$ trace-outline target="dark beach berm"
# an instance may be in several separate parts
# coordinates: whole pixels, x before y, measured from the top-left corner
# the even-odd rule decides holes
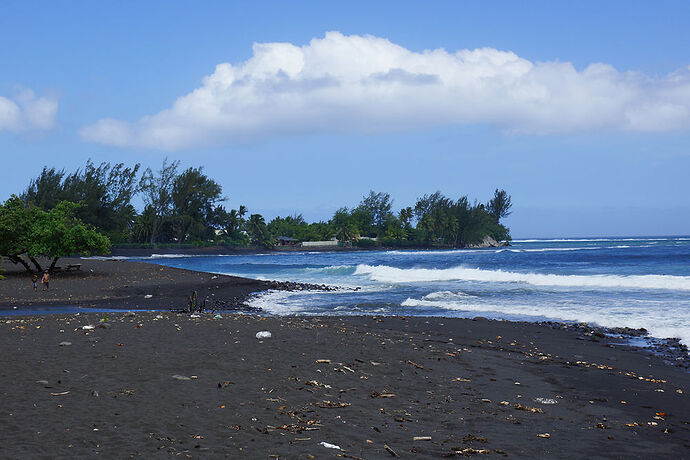
[[[502,321],[407,317],[266,317],[228,313],[191,315],[165,312],[7,316],[0,318],[2,413],[0,417],[0,440],[3,458],[143,457],[318,458],[439,458],[445,456],[536,458],[688,458],[690,450],[690,373],[668,365],[659,357],[583,329]],[[0,285],[0,306],[19,306],[43,304],[135,308],[183,308],[192,289],[201,297],[238,297],[266,288],[265,282],[180,270],[141,263],[83,260],[81,273],[55,275],[50,291],[34,293],[29,278],[10,271]],[[259,340],[255,333],[269,330],[273,337]]]

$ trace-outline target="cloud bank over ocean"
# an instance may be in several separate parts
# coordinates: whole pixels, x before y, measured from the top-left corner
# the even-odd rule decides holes
[[[269,136],[317,133],[378,133],[449,125],[488,124],[505,131],[538,135],[606,130],[649,132],[690,130],[690,66],[660,77],[651,77],[639,72],[621,72],[608,64],[594,63],[579,71],[568,61],[531,62],[511,52],[488,48],[450,52],[442,48],[414,52],[380,37],[349,35],[329,31],[324,38],[314,38],[304,47],[286,43],[254,43],[252,57],[239,64],[220,63],[212,74],[204,77],[200,87],[176,100],[171,107],[133,122],[104,118],[81,129],[82,139],[111,146],[173,150],[182,150],[199,146],[250,142]],[[2,102],[0,97],[0,130],[3,126]]]
[[[49,97],[37,97],[32,90],[27,89],[12,98],[0,96],[0,131],[20,132],[32,130],[49,130],[54,126],[58,103],[56,99]]]

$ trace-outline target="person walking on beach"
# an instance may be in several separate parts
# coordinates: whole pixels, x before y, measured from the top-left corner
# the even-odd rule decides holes
[[[49,289],[50,275],[48,270],[45,270],[41,281],[44,286],[43,290],[47,290]]]
[[[33,289],[35,293],[37,290],[38,275],[34,273],[32,277]]]

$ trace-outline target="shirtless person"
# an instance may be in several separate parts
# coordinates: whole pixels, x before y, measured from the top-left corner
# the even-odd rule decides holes
[[[48,270],[47,269],[44,273],[41,281],[44,286],[44,290],[48,290],[49,289],[50,275]]]

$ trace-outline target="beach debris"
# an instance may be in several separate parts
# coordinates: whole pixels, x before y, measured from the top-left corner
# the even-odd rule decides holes
[[[59,343],[59,346],[68,346],[72,345],[72,343],[67,341],[64,341]]]
[[[611,428],[609,426],[604,424],[600,422],[595,425],[595,427],[601,429],[607,429]]]
[[[232,384],[234,384],[234,382],[228,381],[218,382],[218,388],[221,389],[226,387]]]
[[[51,392],[50,395],[53,396],[60,396],[67,395],[71,392],[69,391],[65,391],[61,392],[54,392],[56,393]]]
[[[38,384],[40,384],[46,386],[48,389],[49,385],[49,382],[46,380],[39,380],[35,382]]]
[[[337,445],[322,441],[322,442],[318,443],[322,446],[326,448],[332,449],[343,450]]]
[[[539,433],[541,434],[537,434],[537,437],[548,439],[552,436],[548,433]]]
[[[510,402],[508,401],[502,401],[498,403],[501,405],[506,406],[510,405]]]
[[[133,317],[137,315],[134,312],[130,311],[126,312],[125,312],[123,316],[126,317]]]
[[[514,409],[521,410],[533,413],[543,413],[543,411],[541,408],[525,406],[521,404],[518,403],[514,405]]]
[[[91,393],[92,396],[95,397],[99,397],[99,392],[96,390],[92,390]]]
[[[678,389],[675,391],[679,394],[683,394],[683,390],[682,389]]]
[[[214,318],[217,319],[221,319],[223,318],[222,315],[218,314],[214,315]]]
[[[171,376],[174,379],[181,381],[187,381],[191,380],[191,378],[183,375],[175,374]]]
[[[331,363],[331,360],[329,359],[318,359],[317,358],[316,363],[329,364]]]
[[[199,318],[202,316],[198,314],[192,314],[191,313],[190,318]]]
[[[143,297],[146,299],[151,299],[153,296],[154,295],[148,294]]]
[[[475,454],[489,454],[491,450],[485,449],[477,449],[470,447],[463,448],[459,447],[452,447],[452,454],[459,455],[467,456]]]
[[[413,441],[431,441],[432,438],[429,436],[414,436],[413,439]]]
[[[399,455],[390,447],[386,444],[384,444],[384,448],[391,456],[395,457],[399,457]]]
[[[93,330],[95,327],[92,325],[84,325],[86,326],[82,326],[82,330]]]
[[[475,435],[470,433],[462,438],[462,442],[465,443],[470,443],[474,441],[477,441],[482,443],[486,443],[488,442],[488,438],[484,437],[479,437]]]
[[[451,380],[454,382],[471,382],[471,380],[466,378],[458,377]]]
[[[546,398],[538,397],[533,400],[536,402],[542,404],[548,405],[557,404],[557,402],[556,400],[551,398]]]
[[[324,408],[340,408],[347,407],[351,406],[351,403],[339,402],[332,402],[329,400],[324,400],[320,403],[315,404],[319,407]]]
[[[262,339],[271,338],[272,336],[271,332],[269,331],[260,331],[256,333],[255,337],[258,339]]]
[[[382,398],[391,398],[397,396],[393,393],[379,393],[375,391],[373,392],[372,392],[370,396],[373,398],[379,397]]]
[[[409,360],[408,359],[407,363],[419,369],[424,369],[424,367],[416,363]]]

